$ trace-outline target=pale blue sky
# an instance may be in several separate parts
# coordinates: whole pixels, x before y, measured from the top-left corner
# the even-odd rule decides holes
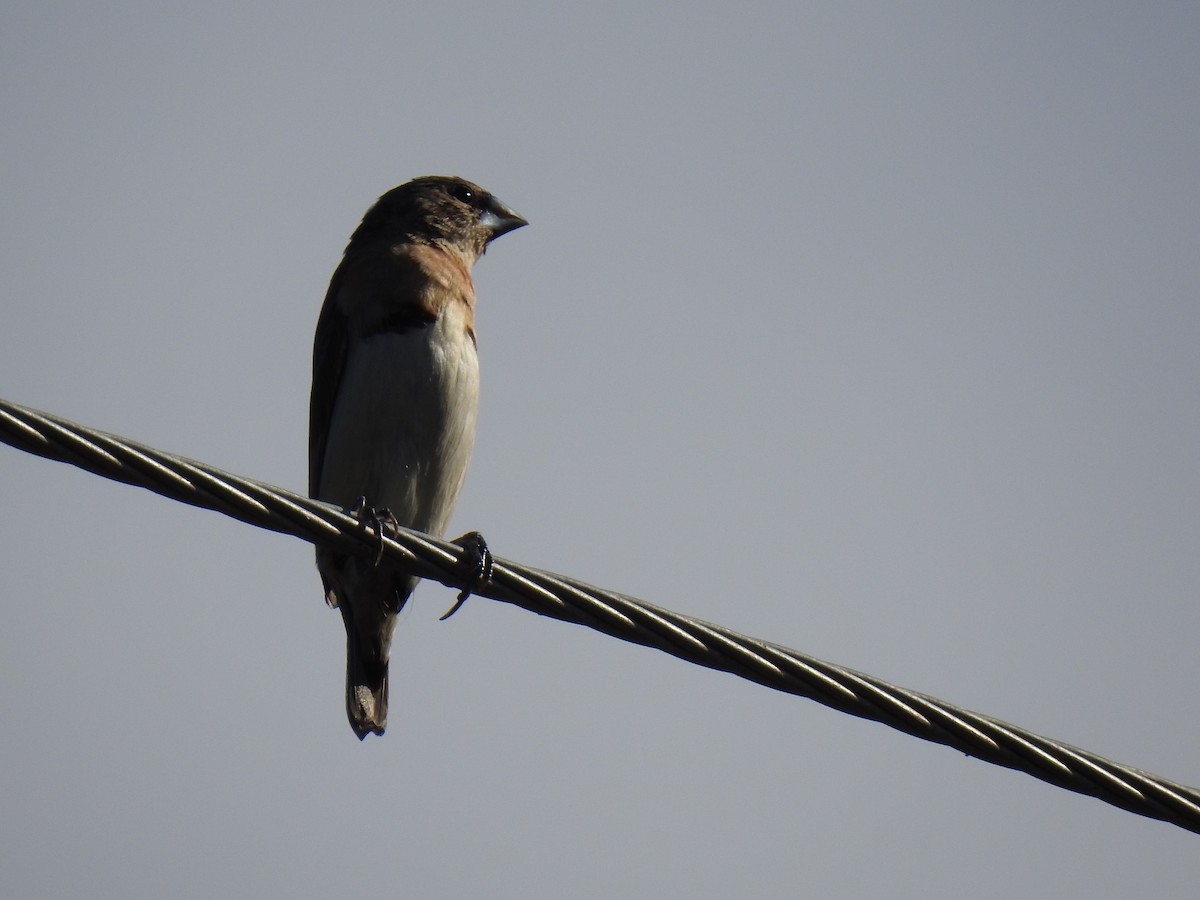
[[[1200,680],[1200,303],[1200,10],[1189,4],[546,4],[212,4],[168,11],[159,4],[11,3],[0,12],[0,288],[8,311],[0,337],[0,396],[291,488],[304,486],[311,335],[329,277],[356,221],[379,193],[418,174],[459,174],[486,185],[532,224],[496,243],[476,270],[484,393],[475,463],[451,530],[481,529],[498,555],[557,570],[884,677],[1185,783],[1200,784],[1195,684]],[[451,591],[422,586],[396,634],[388,736],[358,744],[342,715],[344,636],[338,615],[325,609],[309,546],[0,446],[0,561],[7,583],[0,643],[0,894],[16,897],[669,897],[674,896],[1193,897],[1200,870],[1195,836],[883,728],[590,632],[479,599],[442,624]]]

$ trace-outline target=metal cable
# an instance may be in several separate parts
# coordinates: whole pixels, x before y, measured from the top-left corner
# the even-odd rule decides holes
[[[1063,788],[1095,797],[1123,809],[1200,833],[1200,790],[1177,784],[1004,722],[794,651],[566,577],[496,558],[489,582],[472,588],[473,593],[663,651],[690,662],[739,676],[771,688],[806,697],[838,710],[881,723],[926,740],[943,744],[985,761],[1021,771]],[[142,487],[182,502],[214,510],[250,524],[362,555],[377,553],[381,538],[358,519],[333,506],[33,410],[0,400],[0,440],[33,454],[68,463],[105,477]],[[415,574],[461,590],[471,578],[463,547],[404,528],[383,543],[388,558]]]

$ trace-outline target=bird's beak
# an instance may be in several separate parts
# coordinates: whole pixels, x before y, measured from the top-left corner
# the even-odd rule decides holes
[[[480,217],[479,224],[491,231],[489,241],[528,224],[527,220],[517,214],[493,197],[485,208]]]

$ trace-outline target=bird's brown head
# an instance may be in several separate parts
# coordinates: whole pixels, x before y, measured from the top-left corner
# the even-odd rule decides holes
[[[379,240],[443,245],[468,255],[471,261],[483,254],[489,242],[499,236],[528,224],[526,220],[508,208],[483,188],[464,179],[450,176],[424,176],[408,182],[385,193],[366,214],[351,240],[352,245]]]

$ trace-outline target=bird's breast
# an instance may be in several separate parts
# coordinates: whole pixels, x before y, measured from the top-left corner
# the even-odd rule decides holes
[[[320,485],[320,497],[349,507],[364,495],[370,505],[389,508],[401,524],[438,534],[445,528],[466,473],[474,441],[479,389],[479,371],[475,344],[466,327],[468,310],[454,303],[432,324],[399,332],[382,332],[357,340],[349,350],[331,420]]]

